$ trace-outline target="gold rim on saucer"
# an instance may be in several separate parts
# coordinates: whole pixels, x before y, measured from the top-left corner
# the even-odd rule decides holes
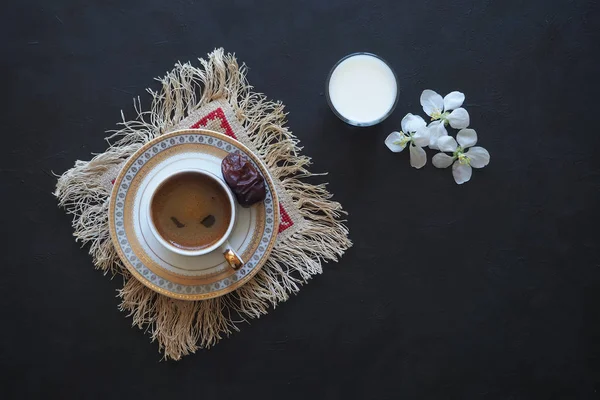
[[[127,268],[140,282],[157,292],[173,298],[188,300],[199,300],[217,297],[235,290],[251,279],[265,263],[276,241],[279,225],[279,205],[273,182],[263,162],[241,143],[221,133],[202,129],[187,129],[169,133],[154,139],[146,144],[133,154],[125,164],[114,182],[109,209],[109,225],[111,238],[120,257]],[[142,182],[145,182],[156,167],[194,152],[218,159],[222,159],[228,154],[234,152],[246,155],[260,172],[265,180],[267,195],[264,202],[252,207],[251,231],[246,232],[245,246],[241,254],[245,262],[243,267],[236,271],[228,267],[211,274],[199,276],[190,276],[165,269],[157,262],[156,255],[150,256],[142,229],[134,225],[135,220],[139,224],[144,223],[139,204],[143,195]],[[200,163],[197,168],[202,169]]]

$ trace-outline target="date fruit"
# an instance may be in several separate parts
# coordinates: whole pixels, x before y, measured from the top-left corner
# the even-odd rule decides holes
[[[264,200],[266,196],[265,182],[259,171],[256,169],[248,158],[241,154],[231,153],[223,159],[221,164],[222,172],[226,182],[235,195],[240,205],[244,207],[248,207],[256,203]]]

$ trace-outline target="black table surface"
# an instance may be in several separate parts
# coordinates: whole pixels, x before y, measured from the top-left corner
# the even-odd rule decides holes
[[[5,4],[1,15],[2,80],[6,93],[2,102],[1,212],[2,254],[0,289],[3,313],[0,331],[1,398],[258,398],[591,399],[600,397],[600,267],[598,226],[600,191],[599,71],[600,7],[596,1],[330,1],[94,1],[32,0]],[[88,251],[74,242],[69,219],[51,196],[57,179],[53,176],[105,149],[104,132],[114,128],[122,110],[133,118],[132,98],[139,95],[145,108],[150,102],[145,87],[158,88],[156,81],[178,61],[193,61],[221,45],[249,66],[248,78],[257,90],[287,105],[289,125],[314,161],[313,171],[328,171],[329,188],[349,213],[348,224],[354,245],[338,263],[331,263],[294,297],[217,345],[176,362],[161,362],[157,346],[118,309],[120,278],[110,279],[94,269]],[[491,152],[491,163],[463,186],[455,185],[450,170],[410,168],[408,153],[392,154],[382,143],[407,112],[422,114],[418,96],[427,87],[442,94],[462,90],[480,143]],[[391,62],[401,85],[399,104],[390,118],[375,127],[356,129],[342,123],[329,111],[324,94],[325,77],[338,58],[355,51],[371,51]]]

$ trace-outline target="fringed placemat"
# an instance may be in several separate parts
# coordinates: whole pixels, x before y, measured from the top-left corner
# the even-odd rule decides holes
[[[139,98],[133,101],[138,117],[128,122],[122,114],[121,128],[108,137],[109,148],[89,161],[79,161],[59,178],[55,194],[60,204],[73,218],[74,235],[77,241],[88,244],[95,266],[106,273],[123,275],[124,285],[117,295],[123,300],[119,308],[133,318],[133,324],[150,332],[165,358],[177,360],[201,348],[210,347],[239,328],[240,323],[267,313],[270,307],[284,301],[312,276],[322,272],[322,261],[336,260],[352,245],[341,219],[345,213],[339,203],[329,200],[331,196],[324,184],[313,185],[302,179],[313,175],[307,169],[311,158],[300,154],[299,142],[285,126],[284,105],[270,101],[262,94],[254,92],[245,77],[245,66],[239,66],[234,56],[218,49],[208,55],[208,60],[200,59],[201,67],[180,63],[160,81],[163,85],[160,92],[149,91],[153,98],[151,111],[143,111]],[[264,161],[274,179],[280,203],[281,222],[276,244],[267,262],[254,278],[238,290],[217,298],[199,301],[175,300],[156,293],[132,277],[119,258],[110,238],[108,220],[109,199],[113,183],[122,165],[140,147],[157,136],[182,128],[205,128],[223,133],[243,143]]]

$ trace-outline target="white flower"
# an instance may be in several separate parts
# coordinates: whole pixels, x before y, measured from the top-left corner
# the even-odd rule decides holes
[[[438,140],[442,137],[448,136],[447,129],[446,131],[445,124],[441,120],[437,120],[430,123],[428,127],[430,141],[428,146],[432,149],[439,149],[437,145]]]
[[[445,125],[449,124],[452,128],[459,129],[467,128],[470,122],[469,115],[465,109],[461,107],[465,99],[465,95],[459,91],[454,91],[443,97],[434,91],[428,89],[423,91],[420,98],[420,102],[425,113],[430,116],[432,121],[441,121]]]
[[[427,161],[427,157],[425,152],[422,147],[429,145],[429,131],[423,118],[409,113],[402,119],[401,123],[402,131],[398,132],[393,132],[386,138],[385,143],[388,148],[393,152],[401,152],[409,143],[410,159],[411,166],[418,169],[423,167]]]
[[[472,168],[483,168],[490,162],[490,155],[486,149],[477,146],[473,147],[477,141],[477,135],[474,129],[463,129],[458,132],[456,141],[452,136],[446,136],[439,139],[437,144],[441,152],[435,155],[432,159],[433,165],[438,168],[446,168],[452,165],[452,173],[457,184],[461,184],[470,180],[472,173]],[[452,157],[442,152],[448,152],[453,153]],[[467,152],[463,150],[470,148]]]

